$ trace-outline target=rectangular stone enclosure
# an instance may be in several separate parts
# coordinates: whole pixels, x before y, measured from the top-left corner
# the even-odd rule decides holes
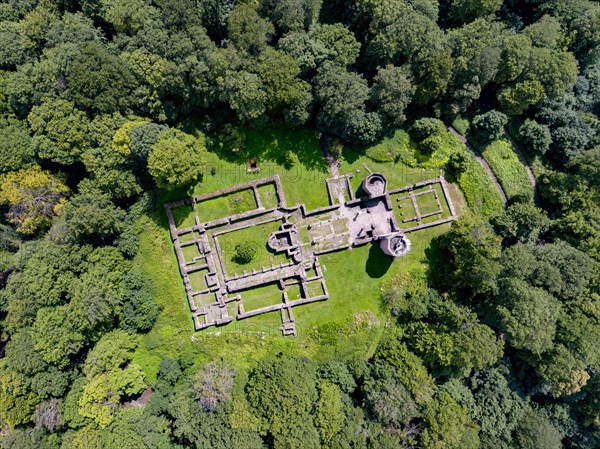
[[[297,335],[293,307],[329,299],[329,293],[318,255],[378,241],[383,252],[391,257],[402,257],[410,251],[410,241],[405,234],[455,220],[456,214],[443,176],[388,191],[386,178],[378,173],[371,173],[362,183],[364,197],[355,198],[350,182],[351,174],[328,179],[327,184],[330,205],[308,212],[303,204],[287,206],[278,174],[165,205],[174,247],[196,331],[275,311],[280,313],[283,335]],[[236,259],[236,249],[241,242],[251,242],[255,251],[250,261]]]

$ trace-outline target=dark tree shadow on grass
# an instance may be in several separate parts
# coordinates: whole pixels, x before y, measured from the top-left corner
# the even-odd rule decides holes
[[[369,255],[366,262],[366,271],[370,278],[380,278],[386,274],[393,262],[393,258],[383,253],[379,246],[379,242],[373,242],[369,250]]]
[[[442,235],[432,239],[429,245],[425,250],[425,255],[428,261],[427,270],[427,280],[429,285],[439,290],[448,291],[453,288],[452,276],[451,272],[452,268],[450,253],[446,249],[446,236]]]

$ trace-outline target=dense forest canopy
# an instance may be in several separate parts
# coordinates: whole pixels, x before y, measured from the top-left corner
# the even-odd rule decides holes
[[[110,448],[387,448],[590,449],[600,447],[600,53],[600,2],[591,0],[123,0],[0,0],[0,446],[7,449]],[[537,179],[536,195],[509,190],[506,208],[470,207],[448,232],[430,241],[423,270],[405,270],[371,293],[388,313],[388,324],[361,351],[349,352],[355,341],[334,325],[319,330],[321,349],[301,351],[302,343],[273,343],[270,351],[256,338],[257,360],[239,362],[233,352],[214,357],[208,344],[193,354],[175,348],[150,371],[135,351],[164,309],[158,301],[153,279],[138,258],[143,220],[162,212],[162,199],[184,193],[208,175],[207,155],[244,159],[249,136],[274,126],[318,132],[339,159],[342,147],[363,151],[404,131],[418,161],[443,147],[450,122],[481,150],[509,134],[531,163]],[[467,152],[455,151],[439,167],[456,180],[473,168]],[[477,203],[477,189],[465,195],[470,206]],[[303,161],[301,144],[293,157]]]

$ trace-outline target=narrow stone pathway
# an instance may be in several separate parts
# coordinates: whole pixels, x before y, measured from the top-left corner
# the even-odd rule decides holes
[[[458,132],[455,128],[450,125],[446,128],[463,143],[470,151],[475,158],[486,171],[488,175],[494,184],[504,204],[506,205],[508,201],[507,196],[493,171],[487,162],[479,152],[469,143],[465,137]]]
[[[321,133],[319,137],[320,146],[328,164],[331,176],[335,178],[340,176],[339,168],[341,164],[341,162],[334,158],[330,151],[329,144],[329,138],[325,133]]]

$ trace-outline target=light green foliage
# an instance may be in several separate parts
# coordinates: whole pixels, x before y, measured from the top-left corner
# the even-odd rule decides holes
[[[539,20],[528,26],[523,30],[523,34],[530,38],[534,46],[552,49],[559,49],[564,45],[565,38],[559,22],[556,18],[549,15],[544,15]]]
[[[9,205],[7,216],[8,221],[16,226],[17,231],[23,234],[34,234],[39,231],[48,228],[53,219],[61,210],[65,202],[65,196],[70,193],[68,188],[61,177],[53,175],[49,172],[42,170],[38,165],[30,168],[4,174],[0,178],[0,203]]]
[[[143,48],[127,53],[123,53],[122,56],[128,63],[133,73],[137,78],[139,82],[146,85],[136,91],[137,97],[136,101],[142,108],[154,117],[160,120],[164,120],[168,117],[165,105],[160,101],[166,92],[176,87],[172,85],[176,82],[173,74],[176,70],[172,62]]]
[[[369,158],[378,162],[400,162],[409,167],[417,166],[416,155],[413,142],[411,140],[409,135],[406,131],[399,129],[394,132],[393,136],[389,137],[385,137],[377,144],[366,149],[365,153]]]
[[[49,30],[59,21],[56,13],[42,6],[39,6],[26,14],[19,23],[19,33],[21,37],[21,44],[24,49],[38,53],[44,48]]]
[[[202,172],[205,148],[204,136],[195,137],[175,129],[166,129],[159,134],[157,142],[153,145],[148,158],[148,169],[159,187],[169,189],[188,185],[195,181]]]
[[[133,129],[140,126],[150,122],[148,119],[141,118],[137,120],[131,120],[124,123],[115,133],[112,139],[112,149],[117,152],[125,156],[131,155],[131,141],[130,134]]]
[[[104,335],[87,355],[83,368],[83,372],[89,380],[104,372],[108,371],[113,368],[119,368],[131,358],[131,352],[136,348],[137,344],[136,337],[122,330],[115,330]]]
[[[471,421],[465,409],[458,404],[448,393],[441,393],[433,400],[428,403],[424,411],[425,428],[421,435],[421,442],[424,448],[429,449],[475,449],[479,447],[480,443],[479,436],[479,426]]]
[[[505,138],[491,142],[491,143],[482,148],[482,154],[494,172],[503,188],[508,198],[517,198],[523,200],[533,200],[533,188],[524,165],[519,159],[510,142]]]
[[[113,369],[109,372],[103,373],[94,378],[87,384],[79,401],[80,408],[79,413],[83,416],[93,419],[103,429],[112,422],[116,410],[120,404],[122,396],[130,396],[138,394],[143,390],[145,386],[143,373],[138,365],[131,364],[123,369]]]
[[[412,319],[419,319],[425,317],[429,310],[430,302],[433,291],[429,290],[426,285],[426,280],[423,273],[419,271],[402,271],[382,285],[381,290],[382,299],[387,306],[391,308],[393,314],[403,320]]]
[[[294,57],[298,61],[303,72],[308,72],[318,68],[327,61],[344,67],[354,63],[359,56],[360,44],[349,30],[341,23],[334,24],[322,24],[314,26],[307,32],[291,32],[283,36],[278,45],[280,49]]]
[[[283,52],[268,48],[259,56],[258,73],[263,83],[266,96],[266,108],[272,113],[283,111],[288,122],[292,125],[300,125],[306,122],[309,117],[308,108],[312,99],[309,84],[299,79],[300,69],[298,63],[294,58]]]
[[[318,386],[319,394],[319,398],[315,405],[315,414],[314,421],[321,438],[322,447],[328,448],[333,437],[341,430],[345,420],[344,409],[341,397],[341,392],[338,386],[328,381],[321,381]]]
[[[542,84],[537,80],[524,80],[526,81],[516,83],[514,86],[508,86],[500,90],[498,94],[498,99],[504,111],[508,114],[515,115],[519,115],[526,111],[530,106],[538,103],[544,97],[544,89]]]
[[[46,98],[40,106],[34,106],[28,117],[29,124],[34,133],[34,140],[38,156],[42,158],[66,165],[74,163],[89,146],[88,127],[88,120],[84,113],[76,109],[73,103],[65,100]]]
[[[106,20],[114,26],[117,31],[128,34],[134,34],[142,28],[145,22],[158,18],[158,10],[143,0],[136,0],[132,1],[126,0],[112,0],[108,5],[105,15]]]
[[[585,369],[585,365],[579,360],[575,356],[571,351],[561,344],[559,344],[554,347],[537,368],[538,373],[546,383],[547,390],[555,397],[563,395],[571,395],[579,392],[586,384],[591,377]]]
[[[501,0],[452,0],[451,14],[454,19],[464,23],[468,22],[479,17],[482,17],[496,13],[502,5],[503,1]]]
[[[46,362],[54,364],[61,368],[68,366],[69,362],[69,357],[79,352],[83,347],[85,339],[84,337],[74,324],[69,315],[70,309],[66,306],[58,306],[51,308],[41,308],[38,313],[32,330],[35,348]]]

